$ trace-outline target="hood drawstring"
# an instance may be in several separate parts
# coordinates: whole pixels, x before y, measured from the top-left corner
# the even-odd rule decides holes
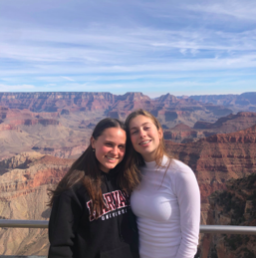
[[[118,231],[120,239],[120,240],[124,240],[123,237],[122,233],[121,232],[121,225],[120,216],[117,216]],[[108,192],[111,192],[110,188],[109,190],[108,180],[107,182],[107,177],[108,177],[106,173],[102,173],[104,174],[104,179],[107,189]],[[113,200],[113,201],[116,208],[116,212],[117,210],[117,205],[114,197]]]

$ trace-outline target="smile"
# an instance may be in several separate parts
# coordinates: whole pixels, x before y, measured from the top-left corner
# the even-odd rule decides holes
[[[119,159],[114,157],[104,156],[110,161],[115,161]]]
[[[151,140],[147,140],[147,141],[140,142],[139,145],[145,145],[151,142]]]

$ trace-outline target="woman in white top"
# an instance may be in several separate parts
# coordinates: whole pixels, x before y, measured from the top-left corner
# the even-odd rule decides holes
[[[140,258],[193,258],[196,253],[198,244],[200,220],[200,194],[198,184],[193,171],[186,165],[180,161],[171,158],[165,151],[163,137],[163,132],[159,121],[150,113],[144,110],[140,109],[131,113],[126,120],[126,124],[128,131],[128,143],[132,153],[130,153],[131,162],[135,164],[141,171],[142,179],[140,184],[133,192],[131,198],[131,207],[137,218],[140,246]]]

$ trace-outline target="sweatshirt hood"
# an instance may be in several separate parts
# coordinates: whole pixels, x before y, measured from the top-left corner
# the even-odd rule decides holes
[[[118,173],[118,170],[116,169],[113,169],[109,170],[109,172],[105,172],[101,170],[99,171],[101,171],[101,175],[108,180],[110,180],[116,177]]]

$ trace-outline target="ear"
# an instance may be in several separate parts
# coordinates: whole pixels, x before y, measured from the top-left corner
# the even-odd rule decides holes
[[[93,136],[92,136],[90,140],[91,145],[94,150],[95,148],[95,140]]]
[[[162,140],[163,136],[163,132],[162,128],[159,128],[158,132],[159,136],[159,139]]]

